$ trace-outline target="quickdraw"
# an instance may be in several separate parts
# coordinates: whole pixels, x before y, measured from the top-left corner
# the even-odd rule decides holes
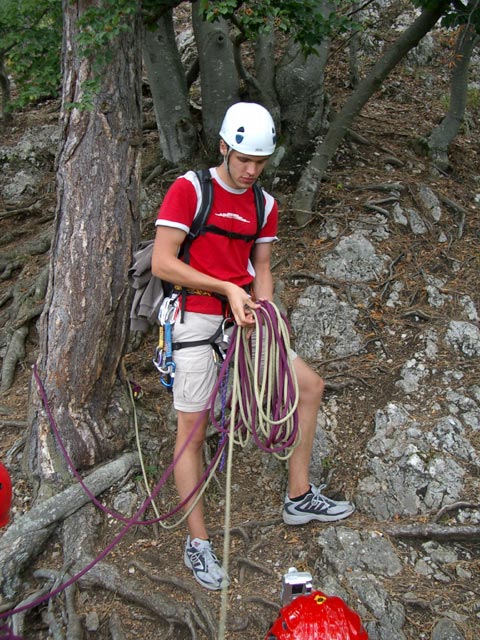
[[[168,389],[172,389],[174,382],[176,365],[173,359],[172,332],[175,321],[178,314],[178,306],[177,304],[178,294],[173,294],[164,300],[159,312],[159,320],[160,324],[159,331],[159,340],[155,352],[153,363],[160,374],[160,381],[162,385]]]

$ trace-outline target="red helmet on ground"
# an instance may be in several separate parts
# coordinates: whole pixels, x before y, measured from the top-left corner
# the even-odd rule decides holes
[[[278,617],[267,634],[265,640],[368,640],[368,636],[357,613],[350,609],[341,598],[334,596],[330,597],[319,591],[315,591],[308,595],[299,596],[282,608]]]
[[[0,527],[7,525],[9,521],[9,514],[12,498],[12,486],[10,476],[5,466],[0,461]]]

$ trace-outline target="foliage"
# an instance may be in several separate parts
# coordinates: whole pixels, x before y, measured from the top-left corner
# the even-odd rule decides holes
[[[101,5],[89,7],[78,20],[79,34],[77,38],[80,54],[91,61],[92,76],[82,84],[83,95],[81,103],[71,103],[65,106],[72,108],[74,107],[88,109],[92,108],[93,99],[100,89],[102,75],[112,58],[112,44],[123,34],[131,29],[131,19],[139,9],[139,0],[105,0]]]
[[[214,1],[200,0],[207,21],[214,21],[222,17],[230,20],[239,28],[246,39],[253,40],[260,34],[275,29],[286,34],[300,44],[305,54],[313,53],[324,38],[332,35],[332,33],[344,31],[355,26],[342,10],[354,3],[337,0],[256,0],[245,2],[238,2],[234,0],[220,0]]]
[[[62,35],[62,0],[0,0],[0,64],[4,60],[9,74],[13,77],[17,92],[14,106],[23,106],[40,98],[58,94],[60,83],[60,54]],[[347,14],[356,4],[351,0],[215,0],[199,0],[207,20],[214,21],[223,16],[238,28],[242,39],[256,40],[257,35],[276,29],[300,44],[305,54],[313,53],[324,38],[357,26]],[[163,14],[186,0],[104,0],[96,6],[89,6],[80,19],[80,34],[78,41],[81,53],[92,61],[92,77],[84,86],[83,106],[88,107],[99,88],[101,73],[110,60],[112,43],[131,27],[133,14],[142,10],[145,23],[152,24]],[[480,34],[480,6],[477,0],[412,0],[413,4],[422,8],[445,5],[442,26],[453,27],[466,23],[474,24]]]
[[[414,5],[424,8],[434,8],[439,5],[447,4],[441,21],[442,26],[446,28],[453,28],[462,25],[468,24],[474,26],[476,32],[480,34],[480,3],[476,0],[453,0],[451,3],[444,0],[413,0]]]
[[[60,83],[60,55],[62,35],[62,19],[61,0],[3,0],[0,4],[0,59],[4,60],[7,72],[14,78],[17,96],[13,106],[23,106],[40,98],[58,94]]]

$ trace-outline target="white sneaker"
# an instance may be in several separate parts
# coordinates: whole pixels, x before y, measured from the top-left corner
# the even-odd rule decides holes
[[[320,492],[324,485],[317,488],[311,484],[311,489],[301,501],[294,501],[286,497],[284,502],[283,519],[286,524],[293,525],[298,525],[305,524],[313,520],[324,522],[329,522],[341,520],[349,516],[354,512],[355,508],[353,504],[347,501],[335,501],[325,496]]]
[[[200,584],[210,590],[220,590],[225,580],[229,585],[229,579],[224,569],[221,565],[214,552],[209,541],[196,538],[192,539],[188,536],[185,548],[184,559],[185,565],[192,570],[195,578]]]

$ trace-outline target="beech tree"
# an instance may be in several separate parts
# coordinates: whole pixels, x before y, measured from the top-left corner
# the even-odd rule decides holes
[[[194,156],[197,149],[197,138],[194,121],[189,107],[188,90],[186,75],[178,49],[176,45],[173,21],[173,11],[169,10],[156,21],[155,27],[144,28],[143,56],[150,83],[150,89],[152,94],[160,144],[164,157],[173,163],[177,163],[186,158]]]
[[[449,0],[440,0],[429,4],[422,11],[419,17],[403,32],[399,36],[394,43],[373,66],[362,81],[361,80],[331,124],[326,136],[319,142],[311,159],[303,172],[297,185],[293,201],[293,208],[297,213],[296,217],[299,224],[304,224],[308,218],[311,211],[322,180],[325,175],[328,165],[333,158],[348,129],[365,104],[379,88],[392,70],[406,55],[433,27],[443,14],[449,4]]]

